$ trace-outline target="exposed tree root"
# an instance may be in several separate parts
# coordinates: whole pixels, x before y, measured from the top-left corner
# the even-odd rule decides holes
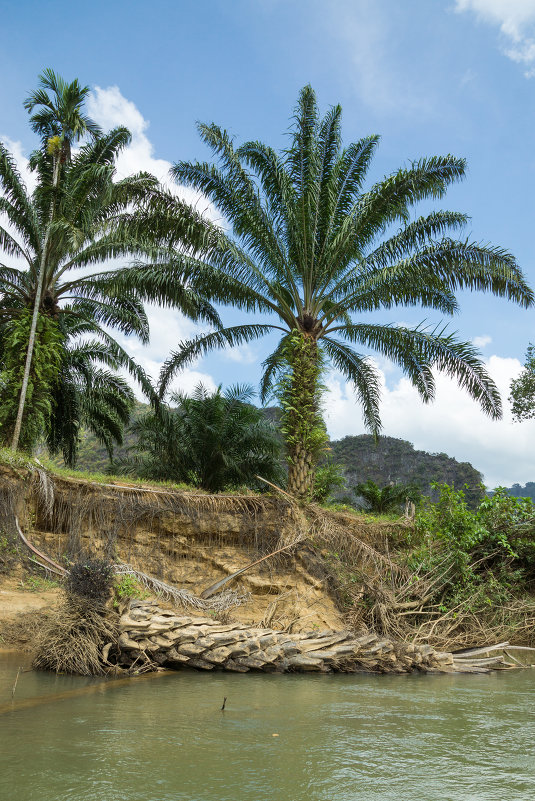
[[[61,673],[91,676],[105,675],[109,670],[102,653],[105,644],[117,642],[119,627],[119,615],[100,605],[91,603],[69,595],[63,604],[52,616],[38,637],[35,657],[33,663],[34,669],[47,670]]]

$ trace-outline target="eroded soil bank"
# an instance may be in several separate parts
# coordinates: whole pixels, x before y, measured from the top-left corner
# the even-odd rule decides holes
[[[337,632],[345,627],[344,612],[325,559],[326,551],[313,527],[298,508],[282,495],[237,495],[215,496],[124,484],[114,485],[49,475],[44,472],[0,466],[0,526],[10,549],[21,552],[13,522],[15,518],[32,542],[59,563],[87,553],[123,562],[198,596],[209,586],[280,547],[297,541],[297,545],[245,572],[231,585],[243,602],[227,612],[236,622],[294,632],[329,629]],[[4,645],[27,647],[31,638],[24,630],[38,627],[44,615],[55,605],[58,590],[32,587],[30,592],[18,559],[14,558],[10,570],[0,578],[0,635]],[[364,527],[350,520],[360,536],[375,544],[388,533],[380,527]]]
[[[310,637],[319,632],[345,632],[357,638],[373,634],[378,642],[389,642],[384,653],[406,654],[392,643],[415,644],[439,653],[459,650],[435,628],[436,608],[429,612],[425,606],[429,582],[414,577],[397,558],[410,540],[411,526],[406,522],[369,522],[361,516],[327,511],[318,507],[300,508],[284,495],[212,495],[114,482],[105,483],[50,474],[43,470],[0,466],[0,530],[2,534],[3,574],[0,579],[0,645],[31,648],[35,633],[42,628],[57,601],[58,591],[34,584],[28,593],[28,568],[37,570],[17,536],[17,524],[37,547],[61,565],[88,555],[104,557],[155,577],[199,599],[208,587],[281,548],[291,547],[249,568],[230,584],[234,598],[225,607],[198,606],[185,601],[176,614],[209,616],[220,623]],[[479,620],[475,637],[461,628],[454,633],[466,648],[494,643],[509,637],[486,637]]]

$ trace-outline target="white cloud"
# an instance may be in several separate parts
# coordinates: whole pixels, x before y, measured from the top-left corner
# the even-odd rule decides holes
[[[480,348],[484,348],[492,342],[492,337],[488,335],[480,335],[482,336],[477,336],[472,339],[472,343],[475,347]]]
[[[222,357],[236,363],[247,365],[254,364],[257,360],[257,356],[254,350],[249,345],[245,344],[231,348],[227,348],[221,352]]]
[[[87,102],[87,112],[105,131],[118,126],[124,126],[129,129],[132,135],[131,143],[120,155],[117,162],[117,177],[122,178],[140,171],[145,171],[150,173],[169,189],[213,220],[219,220],[220,216],[207,198],[195,190],[177,184],[169,177],[169,171],[172,165],[169,161],[154,157],[154,147],[146,133],[150,125],[133,102],[124,97],[117,85],[106,88],[96,87],[89,96]]]
[[[499,26],[503,41],[502,50],[510,59],[526,67],[525,77],[535,77],[535,0],[455,0],[455,9],[458,13],[467,12],[472,12],[483,22]]]
[[[36,184],[36,178],[35,174],[29,170],[28,163],[28,159],[24,153],[21,141],[14,141],[5,135],[1,135],[0,140],[5,146],[14,158],[16,163],[17,168],[27,188],[28,192],[32,192]]]
[[[379,3],[375,0],[330,0],[327,14],[325,3],[316,3],[323,38],[327,31],[341,42],[346,52],[344,62],[344,82],[351,84],[364,103],[379,113],[393,112],[408,114],[429,112],[434,106],[433,94],[425,91],[412,80],[392,55],[392,41],[396,34],[395,25],[384,3]]]
[[[437,378],[436,400],[430,405],[423,404],[408,379],[403,378],[390,388],[386,383],[384,373],[381,373],[383,390],[381,408],[385,435],[401,438],[412,442],[416,448],[432,452],[444,452],[460,461],[467,461],[484,474],[486,486],[507,485],[534,480],[533,445],[535,441],[535,421],[513,424],[507,398],[511,379],[517,376],[523,366],[517,359],[503,358],[493,355],[488,360],[487,367],[501,393],[504,407],[504,418],[500,421],[491,421],[481,410],[480,406],[474,401],[451,380],[443,376]],[[356,403],[352,388],[338,375],[332,374],[327,382],[330,390],[326,398],[326,419],[330,435],[334,438],[365,433],[360,406]]]
[[[217,386],[212,376],[207,373],[193,369],[187,368],[175,376],[169,386],[168,398],[172,393],[177,392],[187,395],[191,395],[197,386],[201,384],[207,389],[212,392],[216,390]],[[157,379],[163,362],[152,360],[143,355],[136,360],[153,379]],[[136,387],[135,393],[139,400],[146,402],[147,400]]]
[[[189,320],[176,310],[148,305],[146,306],[150,325],[151,337],[149,345],[144,345],[134,338],[117,337],[123,347],[156,383],[163,364],[172,352],[177,350],[179,342],[192,338],[203,331],[201,327]],[[170,385],[170,392],[179,391],[190,394],[199,383],[211,390],[215,390],[216,384],[211,375],[196,370],[194,364],[176,375]],[[135,390],[140,400],[145,400],[136,385]]]
[[[21,142],[13,140],[5,135],[0,135],[0,140],[14,158],[18,170],[28,192],[32,192],[36,184],[35,175],[28,169],[28,160],[24,154]],[[0,212],[0,223],[13,237],[18,242],[22,244],[21,238],[16,230],[9,221],[6,215]],[[2,252],[2,262],[11,267],[21,267],[21,262],[20,258],[11,256]],[[0,197],[2,192],[0,190]]]
[[[120,154],[117,164],[117,176],[121,178],[140,171],[149,172],[168,188],[214,221],[220,220],[220,216],[210,202],[202,194],[173,182],[169,175],[171,162],[155,157],[154,147],[147,134],[149,124],[135,104],[123,96],[119,88],[115,86],[106,88],[96,87],[89,97],[87,105],[88,114],[105,130],[121,125],[127,127],[132,135],[131,144]],[[177,311],[148,305],[147,310],[151,340],[149,345],[145,346],[133,339],[123,340],[123,346],[153,379],[157,380],[161,367],[172,351],[176,350],[179,342],[189,339],[201,332],[203,328],[194,324]],[[217,385],[211,375],[196,370],[194,365],[181,371],[170,384],[170,392],[179,391],[190,394],[199,383],[214,391]]]

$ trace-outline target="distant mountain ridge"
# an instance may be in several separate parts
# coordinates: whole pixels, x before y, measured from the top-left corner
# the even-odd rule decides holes
[[[509,495],[520,498],[530,498],[535,502],[535,482],[527,482],[524,487],[517,483],[514,484],[510,487],[506,488],[509,494]]]

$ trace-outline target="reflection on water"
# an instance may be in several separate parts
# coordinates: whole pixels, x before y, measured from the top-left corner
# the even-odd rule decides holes
[[[535,798],[535,669],[484,676],[287,676],[179,673],[149,681],[122,683],[103,692],[100,681],[31,673],[21,674],[14,702],[98,684],[91,694],[77,694],[0,715],[0,798],[12,801],[218,801],[456,801],[530,801]],[[9,701],[20,655],[0,656],[0,706]],[[224,695],[228,697],[225,712],[220,712]]]

